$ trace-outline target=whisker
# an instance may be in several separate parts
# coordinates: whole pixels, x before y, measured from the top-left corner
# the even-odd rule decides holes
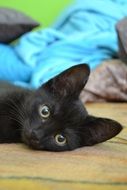
[[[7,103],[6,101],[5,104],[5,105],[9,106],[11,109],[11,113],[9,114],[15,114],[13,115],[19,118],[19,119],[23,119],[24,121],[24,119],[27,115],[26,114],[24,105],[21,103],[20,104],[20,108],[12,99],[8,99]]]

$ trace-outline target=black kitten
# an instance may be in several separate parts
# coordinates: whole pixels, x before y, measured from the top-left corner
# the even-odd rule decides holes
[[[2,143],[23,142],[31,147],[35,149],[55,151],[60,151],[71,150],[80,147],[84,146],[88,146],[105,141],[115,136],[121,131],[122,127],[118,122],[109,119],[101,118],[94,117],[89,115],[81,102],[79,98],[80,93],[87,81],[90,72],[89,67],[85,64],[79,64],[81,65],[74,66],[58,75],[58,76],[50,80],[39,88],[38,90],[34,91],[22,88],[7,84],[1,82],[0,87],[0,142]]]

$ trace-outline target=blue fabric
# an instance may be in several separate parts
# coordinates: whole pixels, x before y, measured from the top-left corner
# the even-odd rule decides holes
[[[24,81],[29,82],[29,81],[31,74],[31,67],[30,67],[22,62],[15,52],[12,46],[0,44],[0,80],[7,80],[11,82],[20,81]]]
[[[118,48],[117,41],[117,37],[115,29],[115,24],[122,18],[127,15],[127,0],[77,0],[74,4],[66,10],[64,12],[58,19],[52,28],[42,29],[38,31],[31,32],[22,36],[17,44],[13,46],[0,46],[0,51],[4,51],[5,59],[0,57],[0,78],[12,81],[16,84],[18,84],[34,88],[36,88],[48,80],[52,78],[73,65],[76,65],[82,63],[88,63],[92,69],[96,68],[103,60],[109,59],[113,57],[117,57]],[[6,49],[8,53],[5,53]],[[10,66],[12,63],[13,67]]]

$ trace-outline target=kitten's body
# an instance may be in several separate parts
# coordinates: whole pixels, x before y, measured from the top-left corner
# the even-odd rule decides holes
[[[83,105],[79,99],[79,95],[87,80],[89,75],[89,70],[88,66],[80,64],[82,65],[72,67],[69,69],[43,85],[37,90],[34,91],[14,86],[6,83],[0,82],[0,143],[24,142],[31,147],[37,149],[45,150],[58,151],[71,150],[82,146],[91,145],[102,142],[114,136],[120,132],[122,128],[120,124],[110,119],[100,118],[89,116],[86,110]],[[44,113],[39,111],[41,108]],[[44,115],[42,114],[51,114],[49,115]],[[45,105],[46,105],[45,111],[44,109]]]

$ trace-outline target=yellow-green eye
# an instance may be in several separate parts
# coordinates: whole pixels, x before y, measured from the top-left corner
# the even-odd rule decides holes
[[[50,111],[49,107],[45,105],[41,105],[39,108],[39,112],[40,116],[44,118],[48,118],[50,115]]]
[[[61,146],[65,145],[67,141],[66,137],[61,134],[57,134],[55,137],[55,140],[58,145]]]

